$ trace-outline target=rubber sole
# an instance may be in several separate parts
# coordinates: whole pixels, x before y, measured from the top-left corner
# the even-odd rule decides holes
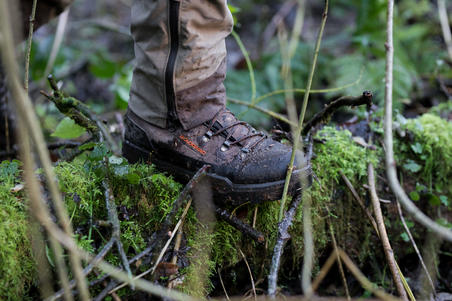
[[[215,173],[208,173],[207,176],[210,180],[213,190],[214,200],[220,202],[229,204],[238,205],[248,202],[253,203],[278,200],[282,197],[285,179],[272,182],[252,184],[247,184],[233,183],[229,178],[221,176]],[[186,183],[193,177],[196,171],[192,171],[159,159],[150,152],[143,148],[134,144],[129,141],[125,140],[123,144],[123,155],[131,164],[141,162],[154,164],[160,170],[168,173],[172,175],[179,181]],[[302,169],[295,170],[292,175],[289,187],[289,195],[293,195],[302,189],[300,182],[300,175],[307,175],[307,186],[310,186],[312,181],[311,176],[311,170],[309,165]]]

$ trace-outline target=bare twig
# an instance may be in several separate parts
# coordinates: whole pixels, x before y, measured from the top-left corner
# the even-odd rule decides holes
[[[292,10],[297,3],[297,1],[287,1],[283,3],[281,7],[277,12],[272,18],[270,22],[266,27],[262,35],[262,38],[259,44],[260,44],[259,50],[261,54],[263,51],[269,43],[268,43],[273,36],[275,32],[276,28],[278,28],[281,23]]]
[[[221,275],[219,268],[217,271],[219,278],[221,284],[227,300],[230,301],[230,298],[229,297],[223,281]]]
[[[44,74],[45,76],[49,74],[53,68],[56,59],[62,44],[64,37],[65,29],[68,22],[68,18],[70,10],[70,8],[67,8],[58,18],[58,23],[51,51],[45,69]],[[43,83],[41,78],[40,82]]]
[[[397,265],[394,256],[392,248],[389,241],[384,223],[384,219],[381,211],[380,202],[376,190],[375,185],[375,181],[373,164],[369,162],[368,167],[368,179],[370,191],[370,194],[373,206],[379,234],[390,270],[392,274],[394,282],[398,292],[399,296],[404,300],[408,300],[406,292],[401,281],[401,279],[397,269]]]
[[[452,60],[452,36],[448,18],[446,5],[446,1],[444,0],[437,0],[438,12],[440,22],[444,40],[446,45],[450,60]]]
[[[281,203],[279,217],[279,221],[283,220],[282,219],[286,201],[287,200],[288,190],[294,166],[295,156],[296,152],[301,148],[299,146],[300,142],[300,138],[305,114],[307,106],[314,74],[316,68],[316,64],[319,52],[324,29],[327,18],[328,12],[328,0],[325,0],[325,6],[324,11],[322,16],[322,20],[317,40],[313,59],[310,72],[307,83],[302,106],[302,110],[300,114],[299,122],[298,127],[294,135],[294,142],[291,157],[286,176],[283,194],[281,199]]]
[[[108,218],[112,226],[112,237],[116,245],[123,264],[123,266],[129,276],[130,279],[132,279],[132,273],[129,265],[128,260],[122,245],[120,237],[120,223],[118,217],[118,215],[114,198],[111,188],[107,183],[108,179],[104,179],[102,182],[103,185],[106,204],[108,214]],[[107,161],[105,158],[104,160],[107,165]],[[131,289],[134,289],[133,285]]]
[[[229,224],[236,228],[237,229],[244,234],[252,238],[259,243],[263,243],[265,240],[264,235],[260,232],[254,229],[250,226],[231,214],[226,210],[225,209],[217,208],[216,211],[217,215]]]
[[[292,126],[297,126],[297,123],[292,122],[283,115],[261,107],[254,104],[235,99],[229,98],[227,98],[227,101],[237,104],[241,105],[246,106],[249,108],[251,108],[268,115],[271,117],[286,123]]]
[[[338,252],[337,250],[333,250],[327,260],[322,267],[314,280],[313,279],[312,286],[312,291],[315,292],[319,285],[328,273],[335,261],[337,260],[337,256]]]
[[[346,185],[351,192],[353,196],[365,213],[372,225],[377,235],[379,235],[378,230],[377,224],[376,224],[375,220],[371,214],[371,212],[367,209],[362,200],[355,189],[350,181],[343,172],[341,169],[339,172]]]
[[[407,225],[403,216],[402,210],[399,202],[397,202],[397,207],[399,216],[402,223],[407,234],[416,253],[418,257],[422,267],[427,277],[433,293],[435,294],[435,285],[434,287],[433,281],[427,268],[421,254],[413,237],[410,230]]]
[[[114,244],[116,239],[112,238],[105,245],[102,249],[94,258],[84,269],[83,272],[85,276],[89,274],[93,269],[99,260],[103,259],[105,256],[110,250]],[[54,294],[54,295],[48,298],[49,301],[52,300],[56,300],[62,297],[64,293],[64,289],[62,289]],[[73,280],[69,283],[69,290],[74,288],[76,286],[76,282],[77,281]]]
[[[165,245],[159,254],[155,262],[153,267],[133,278],[133,281],[139,279],[148,274],[153,274],[156,268],[160,262],[178,230],[190,207],[192,201],[191,197],[185,208],[182,214],[180,219],[176,225],[171,233],[171,234]],[[127,285],[126,281],[125,283],[121,284],[108,292],[111,293],[115,292],[123,287]]]
[[[369,109],[372,104],[372,92],[368,91],[364,91],[362,95],[358,97],[348,96],[343,96],[338,99],[333,101],[327,105],[325,107],[323,110],[315,114],[313,118],[306,123],[303,128],[302,134],[305,135],[309,132],[310,129],[314,128],[317,124],[321,123],[326,122],[337,109],[344,106],[351,106],[356,107],[354,106],[366,105]]]
[[[24,138],[31,136],[38,154],[46,177],[52,199],[54,203],[57,216],[67,236],[72,236],[72,227],[68,217],[56,182],[56,178],[54,174],[48,152],[40,125],[34,111],[32,110],[33,106],[26,92],[21,86],[17,77],[18,69],[14,54],[12,34],[8,12],[8,6],[6,1],[1,1],[0,18],[1,41],[0,42],[3,58],[9,79],[10,90],[12,91],[16,105],[17,111],[19,115],[19,119],[23,120],[26,130],[30,135],[26,134]],[[89,294],[82,272],[81,261],[77,253],[71,253],[70,259],[74,275],[78,282],[82,300],[89,300]],[[38,187],[36,195],[38,201],[40,194]]]
[[[334,233],[333,225],[331,221],[331,219],[329,219],[329,225],[330,233],[334,248],[334,251],[336,255],[336,258],[341,276],[344,286],[346,294],[347,299],[351,301],[351,299],[346,279],[341,259],[338,251],[338,247]],[[327,210],[329,211],[328,207]]]
[[[34,29],[36,10],[37,4],[37,0],[33,0],[31,14],[29,18],[29,30],[27,44],[25,59],[25,65],[24,84],[24,88],[26,93],[28,93],[29,81],[29,72],[30,58],[32,45],[32,41]]]
[[[268,278],[268,296],[274,297],[276,293],[278,274],[282,254],[285,243],[290,239],[290,235],[288,232],[289,227],[292,225],[293,218],[298,207],[301,202],[302,198],[301,192],[299,195],[295,196],[290,208],[285,214],[285,218],[278,224],[278,235],[273,252],[272,261]]]
[[[409,213],[420,223],[443,238],[449,241],[452,241],[452,231],[444,226],[439,225],[417,208],[407,195],[400,183],[397,177],[396,162],[394,158],[393,143],[392,112],[393,73],[393,58],[394,54],[393,41],[393,16],[394,0],[388,0],[387,19],[387,37],[386,48],[385,93],[385,106],[384,129],[384,140],[387,178],[390,186],[395,195],[407,211]]]
[[[232,37],[234,38],[240,49],[245,59],[249,73],[250,80],[251,84],[252,95],[251,96],[251,103],[254,103],[256,95],[256,87],[254,71],[248,52],[245,47],[240,38],[238,34],[233,30],[231,33]]]
[[[368,280],[365,276],[342,249],[338,249],[340,256],[344,263],[357,280],[359,281],[363,288],[364,288],[383,300],[388,300],[392,301],[399,300],[393,296],[386,293],[382,290],[376,287],[373,283]]]
[[[254,296],[254,299],[257,300],[257,297],[255,285],[252,273],[250,267],[246,258],[244,254],[240,248],[239,247],[239,251],[243,258],[248,270],[250,276],[252,287],[253,292]]]

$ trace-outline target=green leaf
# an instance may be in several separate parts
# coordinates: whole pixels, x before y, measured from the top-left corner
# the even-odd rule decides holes
[[[60,138],[65,139],[73,139],[79,137],[85,133],[86,129],[76,124],[73,120],[68,117],[65,117],[57,126],[55,130],[51,135],[51,136]]]
[[[408,163],[404,164],[403,167],[407,170],[415,173],[421,170],[422,168],[422,166],[418,164],[414,161],[410,159],[409,158]]]
[[[140,180],[140,178],[138,174],[134,173],[130,173],[128,174],[127,175],[127,179],[130,184],[138,184]]]
[[[84,144],[83,144],[78,147],[80,151],[82,151],[94,148],[96,145],[96,143],[94,142],[89,142]]]
[[[107,155],[108,151],[104,145],[102,144],[98,145],[96,145],[91,153],[89,154],[88,159],[91,161],[99,161],[101,160]]]
[[[400,235],[403,241],[408,242],[409,240],[409,235],[408,237],[407,233],[403,232],[404,233],[400,233],[402,234]]]
[[[420,196],[418,192],[416,191],[411,191],[409,195],[410,195],[410,198],[414,201],[418,201],[420,198]]]
[[[440,199],[442,204],[446,206],[450,206],[449,205],[448,197],[444,195],[440,195],[439,198]]]
[[[430,205],[435,206],[437,206],[441,205],[441,201],[439,197],[437,195],[430,193],[426,196],[428,196],[428,198]]]
[[[411,149],[417,154],[421,154],[423,150],[422,147],[422,145],[420,143],[416,142],[416,143],[411,145]]]

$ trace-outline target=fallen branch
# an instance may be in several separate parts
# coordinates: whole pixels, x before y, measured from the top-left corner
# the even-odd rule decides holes
[[[396,287],[399,295],[403,300],[408,300],[406,292],[401,281],[401,278],[398,272],[397,268],[397,264],[394,257],[393,251],[388,238],[380,205],[380,201],[377,194],[375,186],[375,182],[374,169],[372,163],[369,163],[368,168],[368,179],[371,199],[373,206],[378,229],[379,236],[382,243],[385,255],[393,278]]]
[[[364,91],[362,95],[358,97],[348,96],[343,96],[338,99],[333,101],[327,105],[325,107],[323,110],[315,114],[313,118],[308,121],[304,126],[302,132],[303,135],[306,135],[309,131],[320,123],[324,123],[328,121],[331,116],[335,111],[341,107],[348,106],[357,107],[355,106],[366,105],[369,111],[372,104],[372,96],[373,98],[372,92],[368,91]]]
[[[268,278],[268,294],[270,297],[274,297],[276,293],[278,274],[282,254],[285,243],[290,239],[290,235],[288,232],[288,230],[291,225],[296,211],[302,199],[302,194],[300,193],[299,195],[295,196],[290,208],[285,214],[284,218],[278,225],[278,233],[277,240],[275,244],[270,271]]]
[[[130,269],[129,263],[121,242],[120,233],[120,224],[117,211],[114,197],[111,188],[108,184],[107,179],[104,179],[102,182],[103,185],[109,222],[111,223],[112,227],[112,238],[117,247],[120,256],[124,267],[131,280],[132,276],[132,273]],[[134,289],[133,285],[131,289]]]
[[[218,216],[229,224],[237,229],[244,234],[252,238],[259,243],[263,243],[265,240],[264,235],[260,232],[254,229],[250,226],[231,214],[226,210],[224,209],[218,208],[217,207],[216,212]]]
[[[54,93],[49,94],[44,91],[40,91],[41,94],[54,103],[60,112],[72,119],[79,125],[85,128],[92,134],[95,141],[103,141],[107,142],[110,149],[116,155],[120,155],[120,149],[118,145],[112,137],[109,131],[106,127],[103,121],[99,119],[95,113],[94,113],[82,102],[73,97],[67,96],[61,91],[52,75],[48,75],[48,81]]]

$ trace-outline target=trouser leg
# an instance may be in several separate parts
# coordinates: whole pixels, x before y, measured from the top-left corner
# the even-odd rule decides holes
[[[179,122],[186,130],[194,127],[212,118],[225,105],[225,90],[223,85],[226,69],[225,61],[226,57],[225,39],[232,30],[233,21],[226,0],[211,0],[207,1],[199,0],[135,0],[132,9],[132,32],[135,42],[136,62],[130,96],[129,108],[143,119],[157,126],[167,127],[170,122]]]

